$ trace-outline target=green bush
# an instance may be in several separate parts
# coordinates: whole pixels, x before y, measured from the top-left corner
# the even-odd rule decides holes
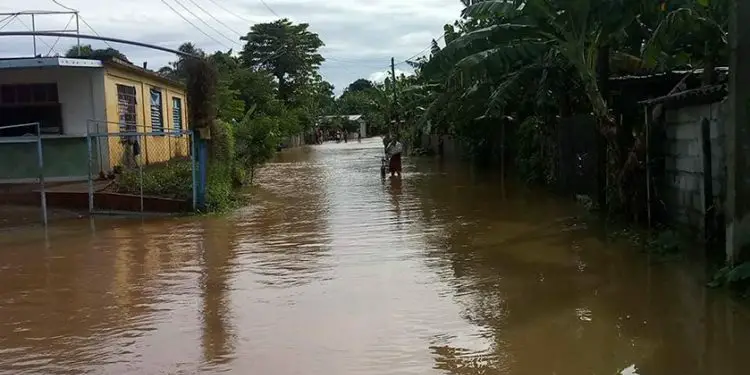
[[[236,157],[235,152],[236,144],[234,130],[233,126],[229,123],[221,120],[216,120],[211,130],[210,151],[211,162],[233,163]]]
[[[155,196],[178,199],[192,199],[192,178],[191,159],[175,159],[162,163],[143,166],[143,195]],[[129,194],[140,194],[141,190],[141,177],[139,168],[124,169],[116,180],[116,188],[118,192]]]
[[[236,127],[235,132],[237,140],[236,157],[236,161],[240,167],[249,172],[249,177],[251,184],[254,178],[256,168],[260,165],[271,159],[275,153],[280,139],[281,118],[269,116],[260,116],[254,119],[249,112],[242,121]]]
[[[235,188],[233,181],[233,167],[217,162],[212,162],[208,169],[206,193],[206,211],[211,212],[221,212],[235,207],[238,201]]]

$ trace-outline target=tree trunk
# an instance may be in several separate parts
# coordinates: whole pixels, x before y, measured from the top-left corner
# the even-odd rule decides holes
[[[602,213],[607,212],[608,162],[607,158],[609,149],[607,140],[606,133],[612,125],[609,120],[608,113],[600,113],[597,120],[600,132],[597,135],[597,148],[596,152],[597,158],[597,204]],[[597,52],[596,77],[598,92],[604,102],[604,108],[607,108],[607,103],[609,95],[609,76],[610,50],[608,45],[601,45]]]

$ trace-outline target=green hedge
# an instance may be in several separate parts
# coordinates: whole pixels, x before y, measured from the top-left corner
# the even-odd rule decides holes
[[[143,167],[143,191],[144,195],[154,196],[178,199],[192,199],[192,172],[190,159],[173,159],[163,163],[147,165]],[[121,193],[134,194],[140,194],[141,185],[140,180],[140,172],[139,168],[125,169],[116,179],[117,191]]]

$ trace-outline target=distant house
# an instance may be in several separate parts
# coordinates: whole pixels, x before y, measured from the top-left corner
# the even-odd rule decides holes
[[[183,132],[187,127],[186,87],[179,83],[163,77],[151,71],[118,59],[104,61],[53,57],[35,58],[0,59],[0,153],[4,156],[0,161],[0,183],[29,182],[37,179],[38,174],[36,145],[29,141],[37,139],[35,127],[2,129],[3,126],[38,122],[41,126],[45,178],[50,181],[65,181],[86,180],[89,172],[89,148],[86,135],[110,133],[110,137],[92,138],[93,174],[110,172],[115,166],[127,164],[129,144],[127,137],[116,136],[122,132],[157,133],[139,138],[140,155],[137,160],[142,163],[157,163],[176,157],[189,155],[188,138]]]
[[[321,117],[321,121],[332,121],[336,119],[341,119],[339,120],[345,121],[354,122],[358,124],[360,133],[363,138],[367,136],[367,125],[362,115],[330,115]]]

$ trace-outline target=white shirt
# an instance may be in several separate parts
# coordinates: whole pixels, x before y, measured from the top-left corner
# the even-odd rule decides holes
[[[402,144],[398,141],[393,141],[388,145],[387,149],[387,153],[391,156],[396,154],[400,154],[403,150],[403,148]]]

